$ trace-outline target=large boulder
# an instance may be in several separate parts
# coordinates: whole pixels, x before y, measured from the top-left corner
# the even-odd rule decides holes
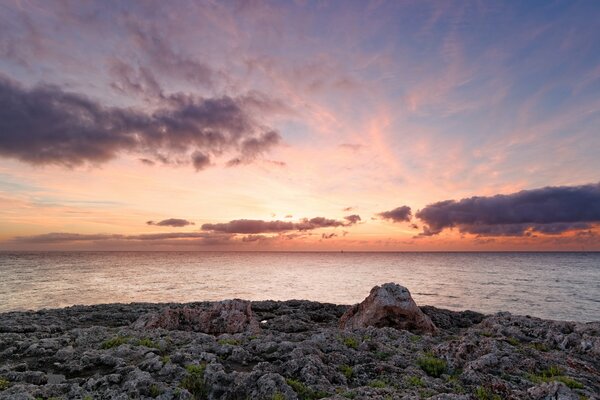
[[[363,302],[348,309],[340,319],[340,329],[352,329],[370,326],[379,327],[389,327],[422,333],[434,333],[437,329],[429,317],[423,313],[413,300],[408,289],[400,285],[393,283],[387,283],[381,286],[375,286],[371,291],[369,295]]]
[[[174,308],[168,307],[158,313],[143,315],[132,326],[137,329],[144,328],[150,329],[159,328],[174,330],[193,331],[216,335],[226,333],[231,334],[245,332],[258,332],[260,327],[252,312],[250,301],[234,299],[217,302],[206,306],[186,306]]]

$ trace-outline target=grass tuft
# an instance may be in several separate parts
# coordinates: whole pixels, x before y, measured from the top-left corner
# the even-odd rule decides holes
[[[196,364],[190,364],[185,367],[187,374],[182,380],[180,384],[181,387],[187,390],[192,394],[194,399],[198,400],[202,400],[207,398],[207,389],[204,382],[204,376],[206,368],[206,364],[194,365]]]
[[[130,338],[131,337],[125,336],[117,336],[115,337],[107,340],[102,343],[101,348],[107,350],[105,349],[109,349],[117,347],[128,342]]]
[[[447,368],[447,364],[445,360],[436,357],[431,355],[426,355],[418,360],[418,364],[421,369],[430,376],[435,377],[439,377],[446,372]]]
[[[317,390],[316,391],[308,387],[301,382],[297,380],[289,378],[290,379],[286,379],[286,383],[295,391],[298,396],[299,400],[314,400],[319,399],[330,396],[330,394],[326,392]]]
[[[339,369],[346,378],[348,380],[350,380],[352,378],[353,374],[353,369],[351,366],[344,364],[342,365],[340,365]]]

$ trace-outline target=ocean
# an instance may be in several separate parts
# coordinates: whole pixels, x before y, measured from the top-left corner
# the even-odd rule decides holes
[[[271,299],[275,300],[302,299],[341,304],[353,304],[363,300],[373,286],[387,282],[395,282],[408,287],[418,305],[429,305],[456,310],[472,310],[488,313],[502,311],[551,319],[582,321],[600,321],[600,253],[355,253],[215,252],[0,252],[0,312],[62,307],[79,304],[146,302],[183,302],[237,298],[252,300]]]

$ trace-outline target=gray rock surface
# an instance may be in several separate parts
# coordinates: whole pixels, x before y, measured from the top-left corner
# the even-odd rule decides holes
[[[64,309],[0,314],[0,399],[266,399],[424,399],[597,399],[600,392],[600,322],[584,323],[545,320],[503,313],[487,316],[468,311],[456,312],[429,307],[420,308],[438,327],[437,335],[419,335],[400,328],[370,326],[344,330],[339,330],[340,317],[348,310],[347,306],[293,300],[284,302],[266,301],[250,303],[254,320],[263,322],[260,331],[212,334],[191,330],[174,330],[135,324],[144,316],[159,314],[165,309],[206,309],[220,303],[160,304],[119,304],[69,307]]]
[[[167,307],[158,313],[154,312],[142,316],[133,324],[133,328],[161,328],[169,330],[177,330],[201,332],[211,334],[250,332],[256,333],[261,330],[254,316],[249,301],[235,299],[221,301],[206,305],[174,307]]]

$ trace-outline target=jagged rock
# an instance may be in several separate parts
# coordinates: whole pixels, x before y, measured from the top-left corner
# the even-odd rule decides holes
[[[562,383],[558,382],[549,382],[530,388],[527,392],[531,399],[536,400],[578,400],[580,397],[572,391],[566,386]]]
[[[340,328],[345,329],[354,329],[370,326],[379,327],[389,327],[423,333],[434,333],[437,329],[429,317],[421,311],[412,298],[408,289],[400,285],[393,283],[387,283],[381,286],[375,286],[371,291],[369,295],[362,303],[355,305],[348,310],[342,316],[340,320]]]
[[[148,328],[146,329],[160,328],[171,330],[193,331],[216,335],[225,333],[234,334],[232,333],[251,332],[256,333],[260,331],[258,323],[254,317],[249,301],[235,299],[222,301],[210,304],[208,307],[195,307],[185,306],[177,308],[166,307],[161,313],[144,315],[133,324],[134,329]]]

